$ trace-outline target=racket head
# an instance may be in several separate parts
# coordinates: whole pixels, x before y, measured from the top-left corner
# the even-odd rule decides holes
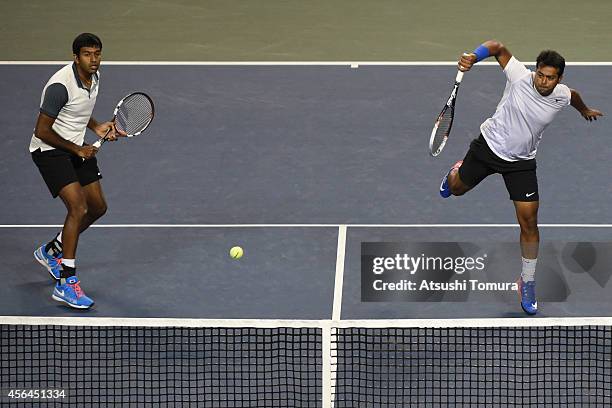
[[[430,137],[429,146],[431,156],[437,156],[441,153],[445,146],[452,126],[454,115],[454,105],[445,105],[445,106],[439,115],[435,123]]]
[[[464,73],[463,71],[459,70],[456,76],[455,83],[452,91],[444,107],[438,116],[431,133],[429,147],[431,156],[438,156],[444,148],[449,137],[453,122],[455,110],[455,105],[459,87],[461,83]]]
[[[117,105],[114,112],[114,118],[115,128],[121,133],[129,137],[137,136],[143,132],[149,126],[153,119],[155,114],[154,104],[151,98],[146,94],[142,92],[134,92],[124,97]]]

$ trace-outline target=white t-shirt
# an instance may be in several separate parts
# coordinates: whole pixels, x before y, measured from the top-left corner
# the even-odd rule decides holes
[[[83,144],[88,122],[91,117],[97,99],[99,83],[99,71],[93,75],[90,90],[84,87],[78,75],[74,63],[65,66],[55,73],[49,80],[43,90],[41,98],[40,112],[56,119],[51,127],[59,136],[80,146]],[[29,148],[30,153],[38,149],[42,151],[54,149],[53,147],[45,143],[34,135],[32,135]]]
[[[542,137],[543,132],[562,108],[570,104],[571,98],[571,91],[565,84],[558,84],[549,96],[543,96],[534,88],[534,78],[535,74],[514,57],[511,57],[504,70],[507,78],[506,86],[502,97],[493,116],[485,121],[480,128],[482,134],[492,151],[500,158],[507,161],[529,160],[535,158],[538,145]]]

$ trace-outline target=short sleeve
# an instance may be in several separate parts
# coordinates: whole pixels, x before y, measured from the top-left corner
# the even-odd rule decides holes
[[[508,81],[512,83],[522,78],[531,73],[531,71],[517,59],[513,55],[506,65],[504,69],[504,73],[505,73]]]
[[[47,87],[45,93],[40,111],[41,112],[53,118],[57,118],[61,110],[68,101],[68,95],[66,87],[60,83],[53,83]]]
[[[570,105],[571,103],[571,90],[567,85],[563,84],[558,84],[555,89],[555,94],[558,95],[563,98],[566,105]]]

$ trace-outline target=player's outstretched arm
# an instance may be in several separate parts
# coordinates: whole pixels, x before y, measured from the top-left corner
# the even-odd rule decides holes
[[[571,100],[570,104],[582,115],[584,119],[590,121],[595,120],[599,117],[603,116],[603,113],[599,110],[588,108],[582,99],[577,90],[571,89]]]
[[[491,56],[495,57],[503,70],[512,56],[512,55],[508,49],[500,42],[493,40],[488,40],[475,49],[473,52],[463,54],[460,59],[458,65],[459,70],[464,71],[469,71],[474,64]]]

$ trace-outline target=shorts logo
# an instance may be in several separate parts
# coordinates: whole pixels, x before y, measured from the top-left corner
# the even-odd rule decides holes
[[[527,193],[526,196],[528,198],[534,195],[536,193],[534,192],[530,193]]]

